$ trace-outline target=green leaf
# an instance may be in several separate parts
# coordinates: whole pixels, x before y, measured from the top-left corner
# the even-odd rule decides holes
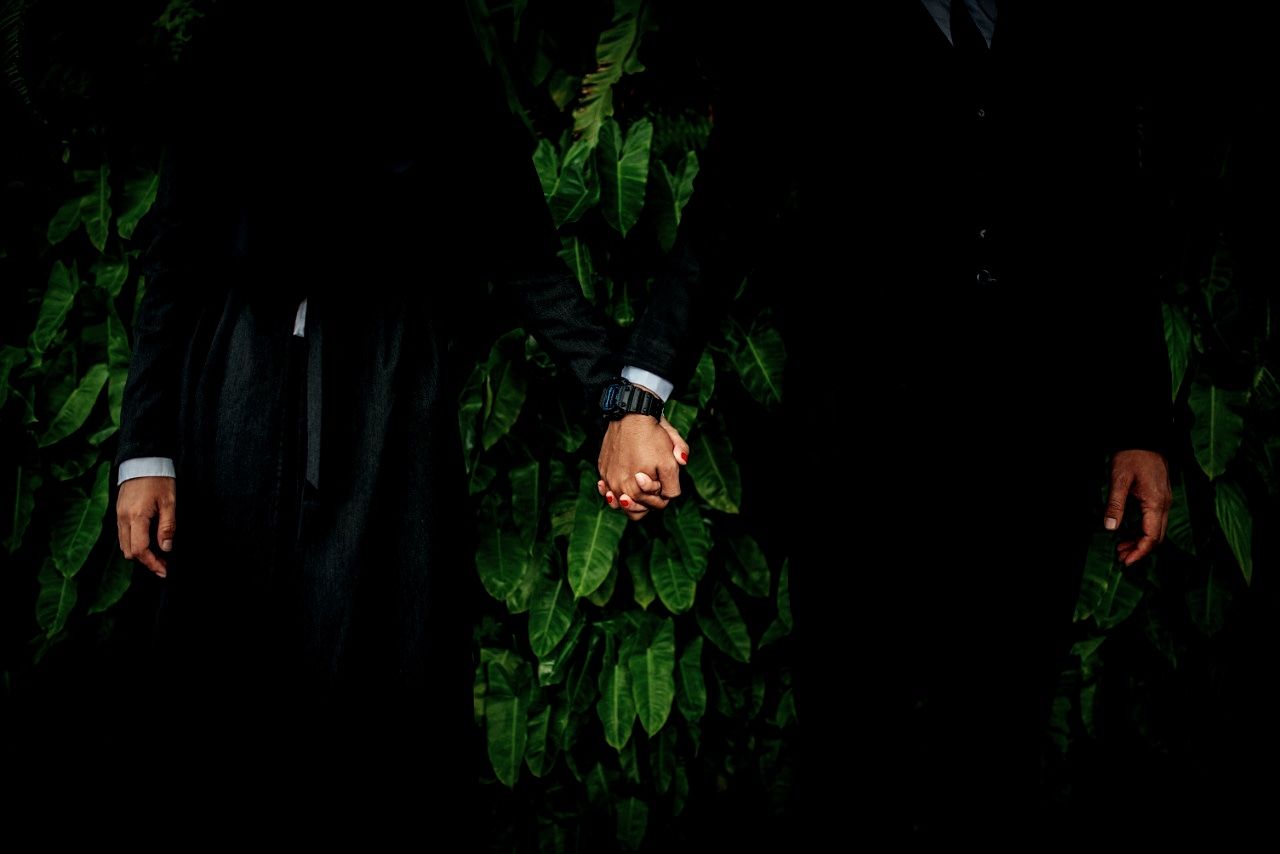
[[[781,334],[772,326],[757,324],[748,332],[732,319],[725,327],[728,356],[743,385],[752,396],[767,408],[772,409],[780,405],[782,400],[782,385],[786,354]]]
[[[105,461],[98,466],[93,485],[88,495],[79,490],[74,491],[72,502],[68,503],[51,528],[50,553],[55,567],[66,577],[71,578],[80,570],[102,533],[103,523],[109,500],[109,474],[112,463]]]
[[[108,360],[108,400],[109,414],[112,424],[119,426],[121,422],[121,413],[124,389],[127,382],[131,353],[127,336],[114,304],[109,301],[107,313],[108,340],[107,344]]]
[[[689,796],[690,788],[687,773],[683,765],[677,763],[675,774],[675,794],[673,798],[672,813],[673,816],[679,816],[687,802]]]
[[[668,400],[664,408],[664,415],[670,423],[682,437],[687,437],[690,433],[696,422],[699,411],[697,407],[674,400]]]
[[[105,612],[120,601],[129,588],[131,583],[134,569],[132,563],[119,556],[111,561],[104,572],[100,581],[96,598],[88,612],[91,615]]]
[[[57,481],[65,481],[75,479],[82,475],[100,460],[101,454],[97,449],[92,448],[69,460],[51,462],[49,466],[50,473]]]
[[[60,261],[55,261],[52,267],[47,287],[30,340],[31,349],[38,353],[43,353],[53,341],[61,329],[79,286],[79,281],[74,271],[69,269]]]
[[[618,759],[622,774],[622,779],[636,785],[641,784],[642,774],[638,750],[639,738],[632,738],[618,754]]]
[[[1171,398],[1176,401],[1190,360],[1191,344],[1191,328],[1185,312],[1174,306],[1165,303],[1162,307],[1164,324],[1164,331],[1172,379]]]
[[[656,791],[660,794],[665,794],[669,791],[674,775],[676,756],[676,727],[666,727],[658,735],[649,741],[649,755],[651,775]]]
[[[38,446],[43,448],[62,440],[76,431],[84,424],[108,379],[109,371],[105,362],[91,367],[63,404],[38,442]]]
[[[600,129],[598,149],[601,196],[601,211],[606,221],[625,237],[638,220],[644,204],[653,132],[652,123],[646,118],[639,118],[631,125],[624,140],[621,128],[615,120],[607,119]]]
[[[692,724],[698,722],[705,712],[707,703],[706,687],[701,665],[701,657],[703,641],[701,636],[697,636],[688,643],[680,657],[678,666],[679,688],[677,695],[677,704],[683,717]]]
[[[594,472],[584,469],[581,474],[578,499],[568,546],[568,576],[574,595],[582,599],[592,594],[603,584],[613,567],[615,557],[626,523],[625,515],[611,509],[600,499],[596,486],[598,478]]]
[[[1208,637],[1214,637],[1224,626],[1228,606],[1231,600],[1231,590],[1221,579],[1219,573],[1214,571],[1214,566],[1210,563],[1208,575],[1203,585],[1190,585],[1186,592],[1187,605],[1191,618],[1198,628]]]
[[[690,442],[690,455],[687,465],[688,471],[700,496],[713,508],[732,514],[738,514],[742,498],[741,474],[729,440],[722,429],[714,431],[702,430],[695,434]]]
[[[780,729],[785,729],[796,720],[796,710],[794,697],[792,689],[787,688],[779,699],[778,705],[772,720],[773,724]]]
[[[529,690],[527,665],[522,661],[513,673],[497,661],[489,663],[487,669],[488,685],[484,704],[488,754],[492,766],[499,780],[509,787],[515,787],[525,755],[528,733]]]
[[[677,548],[684,567],[689,576],[695,583],[703,578],[707,569],[711,545],[711,539],[709,525],[696,504],[690,501],[682,501],[664,512],[664,524]]]
[[[486,591],[497,600],[504,600],[516,587],[524,577],[530,563],[530,556],[527,548],[517,534],[503,528],[497,518],[491,518],[486,524],[476,551],[476,567]]]
[[[616,561],[611,566],[605,579],[586,599],[595,605],[602,608],[608,605],[616,589],[618,574],[618,565]]]
[[[549,141],[541,140],[534,152],[534,162],[555,227],[559,228],[568,223],[575,222],[600,200],[600,184],[595,175],[591,147],[579,141],[571,145],[562,159],[557,158],[555,147]]]
[[[1092,617],[1099,628],[1106,630],[1118,625],[1130,616],[1142,598],[1143,588],[1131,580],[1115,556],[1115,535],[1107,532],[1096,532],[1092,538],[1083,573],[1080,595],[1076,605],[1075,620],[1080,621]]]
[[[74,174],[77,183],[89,183],[89,191],[81,198],[80,217],[84,224],[91,243],[100,252],[104,252],[111,214],[109,203],[111,189],[108,182],[109,168],[105,163],[96,170],[77,170]]]
[[[542,509],[543,489],[542,469],[539,461],[532,460],[511,469],[509,476],[512,489],[512,510],[515,523],[525,543],[531,548],[536,538]]]
[[[731,595],[723,585],[717,584],[710,606],[699,609],[697,615],[698,624],[707,638],[727,655],[736,660],[745,663],[749,662],[751,653],[751,641],[744,621],[738,608]]]
[[[794,628],[791,606],[789,580],[789,559],[784,559],[780,573],[776,597],[776,602],[778,617],[788,629]]]
[[[770,573],[767,561],[763,552],[756,541],[747,534],[730,537],[729,546],[733,557],[729,562],[730,576],[733,583],[750,596],[761,598],[768,597],[770,590]]]
[[[35,504],[35,492],[43,484],[43,479],[38,472],[26,471],[20,464],[16,469],[14,487],[14,507],[9,536],[5,539],[5,548],[11,555],[20,548],[25,532],[29,525]]]
[[[0,408],[6,402],[9,390],[9,379],[13,368],[25,361],[28,353],[22,348],[7,345],[0,348]]]
[[[541,547],[536,554],[531,554],[523,572],[503,600],[509,614],[521,614],[529,611],[535,587],[538,579],[544,572],[548,572],[549,558],[549,550]]]
[[[543,687],[559,684],[565,680],[575,651],[586,627],[586,621],[579,612],[575,609],[570,626],[562,640],[551,652],[544,656],[540,656],[537,670],[538,684]]]
[[[674,245],[683,210],[693,195],[693,183],[699,169],[696,152],[688,151],[673,174],[660,159],[656,164],[659,178],[654,184],[658,197],[657,232],[660,246],[664,252],[669,252]]]
[[[482,365],[478,364],[472,369],[459,397],[458,416],[464,456],[469,474],[475,457],[476,442],[479,436],[480,416],[484,407],[485,372]]]
[[[64,203],[52,217],[47,227],[46,236],[49,243],[55,245],[66,239],[80,223],[80,214],[81,200],[79,196]]]
[[[633,696],[638,717],[646,733],[652,737],[662,729],[670,714],[675,695],[675,646],[674,625],[670,619],[664,619],[653,639],[644,651],[631,657],[629,663]]]
[[[1194,534],[1192,527],[1188,493],[1185,484],[1185,474],[1173,485],[1172,494],[1172,502],[1169,513],[1167,533],[1169,541],[1178,548],[1191,555],[1196,555],[1196,548]]]
[[[129,265],[127,260],[119,261],[108,261],[101,258],[91,269],[94,275],[94,283],[96,287],[105,291],[113,301],[121,292],[129,274]]]
[[[124,186],[124,206],[117,218],[117,233],[124,239],[131,239],[138,223],[153,205],[157,196],[159,177],[157,173],[149,172],[143,177],[126,182]]]
[[[77,601],[77,591],[74,579],[57,571],[51,561],[46,560],[38,575],[39,588],[36,605],[36,617],[38,626],[45,632],[45,637],[50,640],[62,632],[69,616]]]
[[[631,685],[631,675],[625,663],[618,660],[612,650],[613,642],[610,637],[607,646],[607,651],[598,682],[600,696],[597,706],[597,714],[603,726],[606,742],[620,752],[631,737],[636,712]]]
[[[658,595],[668,610],[675,614],[683,613],[693,606],[696,594],[696,582],[686,568],[680,556],[668,548],[666,543],[660,540],[654,540],[652,547],[649,572]]]
[[[574,132],[586,145],[595,146],[603,121],[613,114],[612,88],[624,74],[635,73],[644,69],[636,57],[642,32],[639,13],[642,0],[615,0],[613,16],[610,27],[601,33],[596,48],[596,70],[583,78],[581,88],[582,95],[574,111]]]
[[[647,609],[657,596],[656,590],[648,567],[643,558],[643,554],[639,552],[633,552],[627,556],[626,564],[632,583],[634,601],[643,609]]]
[[[1228,391],[1207,383],[1197,382],[1191,386],[1189,403],[1194,415],[1191,437],[1196,459],[1210,480],[1222,475],[1236,453],[1241,443],[1244,419],[1236,410],[1247,402],[1248,393],[1244,391]]]
[[[595,271],[589,247],[585,241],[578,237],[562,236],[562,249],[558,254],[566,263],[579,283],[584,297],[588,300],[594,302],[596,294],[595,287]]]
[[[483,449],[488,450],[510,431],[518,418],[527,394],[527,384],[514,359],[499,358],[496,366],[491,367],[486,377],[482,441]]]
[[[1253,568],[1252,553],[1252,518],[1245,495],[1236,483],[1226,480],[1215,483],[1215,507],[1218,520],[1223,532],[1240,567],[1246,583],[1251,584]]]
[[[574,618],[575,600],[567,581],[562,574],[557,572],[553,577],[539,575],[535,585],[531,603],[529,623],[529,639],[534,653],[541,659],[550,654],[568,632]]]
[[[645,837],[648,815],[648,803],[636,797],[626,797],[617,802],[617,837],[620,848],[624,851],[638,851]]]
[[[541,707],[531,712],[528,719],[525,761],[531,773],[540,778],[546,775],[553,767],[556,756],[556,747],[554,739],[550,738],[550,725],[553,711],[551,705],[543,703]]]
[[[687,390],[688,394],[696,396],[698,406],[705,408],[714,392],[716,378],[715,363],[710,351],[706,349],[701,356],[693,377]]]

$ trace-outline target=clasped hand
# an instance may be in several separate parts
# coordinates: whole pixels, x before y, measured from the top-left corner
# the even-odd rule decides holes
[[[631,519],[640,519],[653,509],[664,509],[670,501],[680,495],[679,468],[688,462],[689,447],[679,433],[664,417],[658,422],[648,415],[632,414],[610,423],[601,447],[598,468],[601,479],[597,485],[599,493],[609,506],[627,513]]]

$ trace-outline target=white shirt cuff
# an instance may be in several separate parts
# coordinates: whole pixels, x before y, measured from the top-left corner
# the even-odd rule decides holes
[[[649,389],[664,401],[669,400],[674,389],[673,383],[651,372],[631,366],[625,366],[620,374],[623,378],[632,383]]]
[[[126,460],[120,464],[117,485],[129,479],[148,476],[176,477],[174,462],[171,458],[161,457],[143,457]]]
[[[296,312],[292,335],[300,337],[305,337],[306,316],[307,308],[307,302],[305,298],[300,303]]]

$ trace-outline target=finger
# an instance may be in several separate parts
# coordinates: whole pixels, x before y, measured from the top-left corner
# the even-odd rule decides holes
[[[605,484],[604,480],[598,480],[597,485],[597,490],[601,497],[606,497],[608,491]]]
[[[1123,560],[1124,566],[1131,566],[1146,557],[1152,552],[1156,545],[1155,537],[1145,535],[1139,539],[1134,547]]]
[[[617,507],[616,500],[614,493],[610,490],[605,492],[605,499],[607,504],[612,507]]]
[[[140,562],[148,569],[159,577],[164,577],[166,573],[166,566],[149,549],[150,539],[149,532],[151,515],[136,514],[130,518],[130,541],[133,557]]]
[[[1160,510],[1158,506],[1144,505],[1142,509],[1142,529],[1145,539],[1150,539],[1153,544],[1157,544],[1162,540],[1163,524],[1162,518],[1165,514]]]
[[[1108,530],[1116,530],[1123,519],[1124,508],[1133,479],[1132,471],[1125,469],[1113,472],[1112,480],[1104,518],[1104,528]]]
[[[673,456],[678,463],[682,464],[687,464],[689,452],[689,446],[670,422],[664,416],[659,422],[661,427],[667,432],[673,443]]]
[[[669,501],[661,495],[661,482],[657,481],[643,473],[637,473],[635,480],[641,491],[635,497],[636,503],[648,509],[663,509]]]
[[[649,493],[660,493],[661,489],[661,482],[653,479],[648,475],[643,472],[638,472],[635,476],[636,482],[642,492]]]
[[[619,496],[619,504],[631,519],[638,519],[642,518],[649,512],[649,508],[633,499],[627,493]]]
[[[132,559],[132,555],[130,551],[130,537],[128,517],[122,513],[118,513],[117,518],[117,526],[118,544],[123,556],[127,559]]]
[[[157,529],[157,540],[162,551],[169,552],[173,550],[173,543],[176,532],[176,510],[175,503],[171,501],[162,501],[160,506],[159,523]]]
[[[1169,520],[1169,510],[1167,504],[1163,509],[1159,510],[1159,532],[1157,540],[1159,543],[1163,543],[1166,537]]]
[[[657,473],[660,481],[663,485],[662,496],[667,499],[677,498],[681,493],[679,470],[678,466],[671,461],[659,464]]]

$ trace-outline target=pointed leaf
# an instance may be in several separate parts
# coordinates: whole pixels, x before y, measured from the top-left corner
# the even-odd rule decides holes
[[[27,354],[25,350],[14,346],[7,345],[0,348],[0,408],[6,402],[9,390],[10,375],[15,367],[25,361]]]
[[[51,219],[47,227],[46,236],[49,243],[55,245],[66,239],[80,223],[80,215],[81,199],[77,196],[62,205]]]
[[[677,694],[677,703],[683,717],[690,723],[697,723],[706,711],[707,697],[705,683],[701,665],[702,637],[698,636],[692,639],[681,654],[678,665],[679,687]]]
[[[622,851],[638,851],[642,844],[646,833],[648,814],[648,803],[636,797],[627,797],[620,800],[617,805],[617,838]]]
[[[1169,512],[1167,534],[1169,541],[1183,551],[1192,555],[1196,554],[1195,538],[1191,523],[1191,517],[1188,494],[1185,484],[1185,474],[1173,485],[1172,504]]]
[[[523,464],[512,468],[509,475],[512,489],[512,510],[515,523],[525,543],[531,548],[536,538],[538,525],[542,515],[543,487],[542,469],[539,461],[531,460]]]
[[[107,364],[96,364],[90,368],[79,384],[68,397],[50,423],[48,428],[39,440],[38,446],[43,448],[62,440],[76,431],[85,423],[108,378],[109,372]]]
[[[528,721],[525,759],[530,772],[536,777],[542,778],[551,770],[557,754],[555,742],[550,736],[550,726],[553,708],[544,702],[538,709],[531,711]]]
[[[600,172],[601,210],[606,221],[625,237],[638,220],[644,204],[653,132],[652,123],[646,118],[639,118],[632,124],[624,139],[622,131],[615,119],[607,119],[600,129],[597,152]]]
[[[107,323],[108,335],[107,347],[108,357],[108,400],[109,414],[112,424],[119,426],[121,422],[121,413],[124,389],[126,385],[131,357],[130,345],[122,323],[113,303],[109,302]]]
[[[556,164],[554,147],[544,139],[535,151],[535,166],[538,171],[547,204],[556,228],[579,220],[583,214],[599,201],[601,188],[595,172],[591,148],[582,142],[575,143],[566,151],[562,160]]]
[[[676,400],[668,400],[664,408],[664,415],[668,421],[682,437],[688,437],[696,423],[699,412],[699,408]]]
[[[1179,308],[1165,303],[1162,307],[1163,312],[1164,330],[1172,381],[1171,398],[1176,401],[1190,360],[1191,344],[1191,327],[1185,313]]]
[[[584,296],[588,300],[594,302],[596,293],[595,288],[595,271],[589,247],[585,241],[578,237],[562,237],[562,249],[558,254],[566,263],[579,283]]]
[[[654,540],[652,548],[649,572],[658,595],[668,610],[676,614],[685,612],[693,605],[696,593],[696,583],[686,568],[679,555],[668,548],[667,544],[660,540]]]
[[[618,577],[618,561],[615,560],[604,580],[586,599],[596,606],[603,608],[610,602],[615,591]]]
[[[696,396],[698,407],[706,407],[715,389],[716,375],[715,364],[711,353],[708,349],[701,356],[694,374],[688,388],[688,394]]]
[[[786,353],[781,335],[774,326],[756,325],[748,332],[735,322],[730,321],[725,330],[729,358],[743,385],[752,396],[767,408],[775,408],[781,404],[783,375],[786,358]]]
[[[751,653],[751,642],[745,623],[737,606],[728,590],[717,583],[714,596],[709,607],[704,606],[698,610],[697,619],[705,637],[733,659],[745,663],[749,662]]]
[[[503,528],[496,518],[487,523],[476,552],[476,567],[486,591],[495,599],[503,600],[511,593],[524,577],[531,561],[528,551],[518,534]]]
[[[721,429],[713,431],[701,429],[690,441],[690,455],[687,465],[688,471],[700,496],[713,508],[732,514],[738,513],[742,498],[742,491],[740,470],[734,457],[731,443]]]
[[[656,738],[651,739],[649,743],[649,751],[650,769],[654,787],[659,794],[666,794],[670,788],[673,780],[675,767],[676,735],[676,727],[665,727]]]
[[[568,577],[574,594],[580,598],[592,595],[606,579],[613,567],[615,556],[627,521],[622,513],[611,509],[601,500],[596,488],[596,473],[584,469],[580,477],[578,502],[575,509],[573,525],[568,547]]]
[[[94,285],[107,293],[112,300],[118,297],[128,277],[129,267],[128,261],[114,261],[100,260],[91,268],[94,275]]]
[[[656,162],[658,178],[653,184],[658,196],[657,230],[660,246],[664,252],[669,252],[674,245],[683,210],[693,195],[693,184],[699,168],[696,152],[688,151],[675,172],[671,172],[661,160]]]
[[[52,267],[45,295],[38,313],[36,324],[30,340],[31,348],[38,353],[43,353],[61,330],[67,314],[72,305],[79,286],[78,277],[60,261],[55,261]]]
[[[683,501],[664,511],[664,523],[679,551],[679,555],[687,572],[694,582],[700,581],[706,572],[711,546],[710,528],[707,521],[703,516],[696,503],[689,501]]]
[[[597,714],[603,726],[606,742],[620,752],[631,736],[636,715],[636,711],[631,686],[631,678],[628,667],[607,652],[599,678],[600,699],[597,703]]]
[[[14,485],[14,505],[9,534],[5,541],[5,548],[11,554],[15,553],[20,547],[31,519],[35,504],[35,492],[43,484],[43,479],[39,473],[26,470],[21,466],[17,466]]]
[[[45,637],[51,640],[65,629],[66,622],[77,601],[77,591],[74,579],[58,572],[51,561],[45,561],[38,575],[39,590],[36,605],[37,624],[45,633]]]
[[[626,558],[626,564],[632,583],[634,601],[644,610],[658,597],[649,569],[640,552],[633,552]]]
[[[126,240],[131,238],[138,223],[154,204],[157,194],[159,183],[158,173],[150,172],[142,177],[126,182],[124,186],[124,201],[123,208],[117,218],[117,233]]]
[[[527,674],[520,671],[528,667],[522,661],[514,674],[497,662],[490,662],[487,668],[488,684],[484,703],[488,754],[492,766],[499,780],[510,788],[515,786],[525,754],[528,732],[529,690]]]
[[[1218,520],[1245,579],[1246,584],[1251,584],[1253,568],[1252,553],[1252,533],[1253,521],[1245,495],[1239,486],[1231,481],[1220,481],[1215,484],[1215,507]]]
[[[543,687],[559,684],[565,680],[572,660],[586,626],[586,621],[575,608],[570,626],[558,645],[548,654],[540,657],[537,670],[538,684]]]
[[[1241,443],[1244,420],[1237,410],[1246,403],[1248,395],[1245,391],[1228,391],[1207,383],[1197,382],[1191,386],[1189,403],[1194,415],[1194,422],[1191,432],[1192,442],[1197,461],[1211,480],[1223,474],[1234,457]]]
[[[84,224],[91,243],[100,252],[104,251],[111,214],[109,203],[111,191],[108,181],[109,167],[105,163],[96,170],[75,171],[76,182],[87,182],[89,189],[81,200],[80,217]]]
[[[485,406],[482,442],[484,449],[488,450],[510,431],[518,418],[527,394],[527,382],[512,359],[500,358],[496,366],[492,367],[486,378]]]
[[[532,650],[540,659],[549,654],[565,636],[573,622],[575,601],[566,578],[557,572],[554,577],[539,576],[535,584],[531,605],[529,623],[529,636]]]
[[[596,49],[597,69],[584,77],[581,86],[582,95],[574,111],[574,132],[586,145],[595,146],[603,120],[613,115],[612,87],[627,73],[634,73],[644,69],[636,57],[641,35],[639,12],[640,0],[614,0],[614,15],[610,27],[600,34]]]
[[[133,564],[118,555],[108,565],[100,581],[96,598],[88,612],[91,615],[105,612],[121,600],[129,588],[131,583],[134,569]]]
[[[675,646],[674,625],[671,620],[663,620],[652,641],[644,651],[631,657],[629,663],[633,695],[639,720],[646,733],[652,737],[662,729],[669,716],[675,696]]]
[[[729,545],[732,557],[729,562],[730,576],[733,583],[749,595],[758,598],[768,597],[770,590],[770,573],[767,561],[757,542],[751,536],[743,534],[729,538]]]
[[[65,577],[71,578],[78,572],[101,535],[109,498],[109,482],[110,462],[103,462],[97,469],[93,486],[87,496],[78,489],[51,528],[50,552],[54,565]]]

